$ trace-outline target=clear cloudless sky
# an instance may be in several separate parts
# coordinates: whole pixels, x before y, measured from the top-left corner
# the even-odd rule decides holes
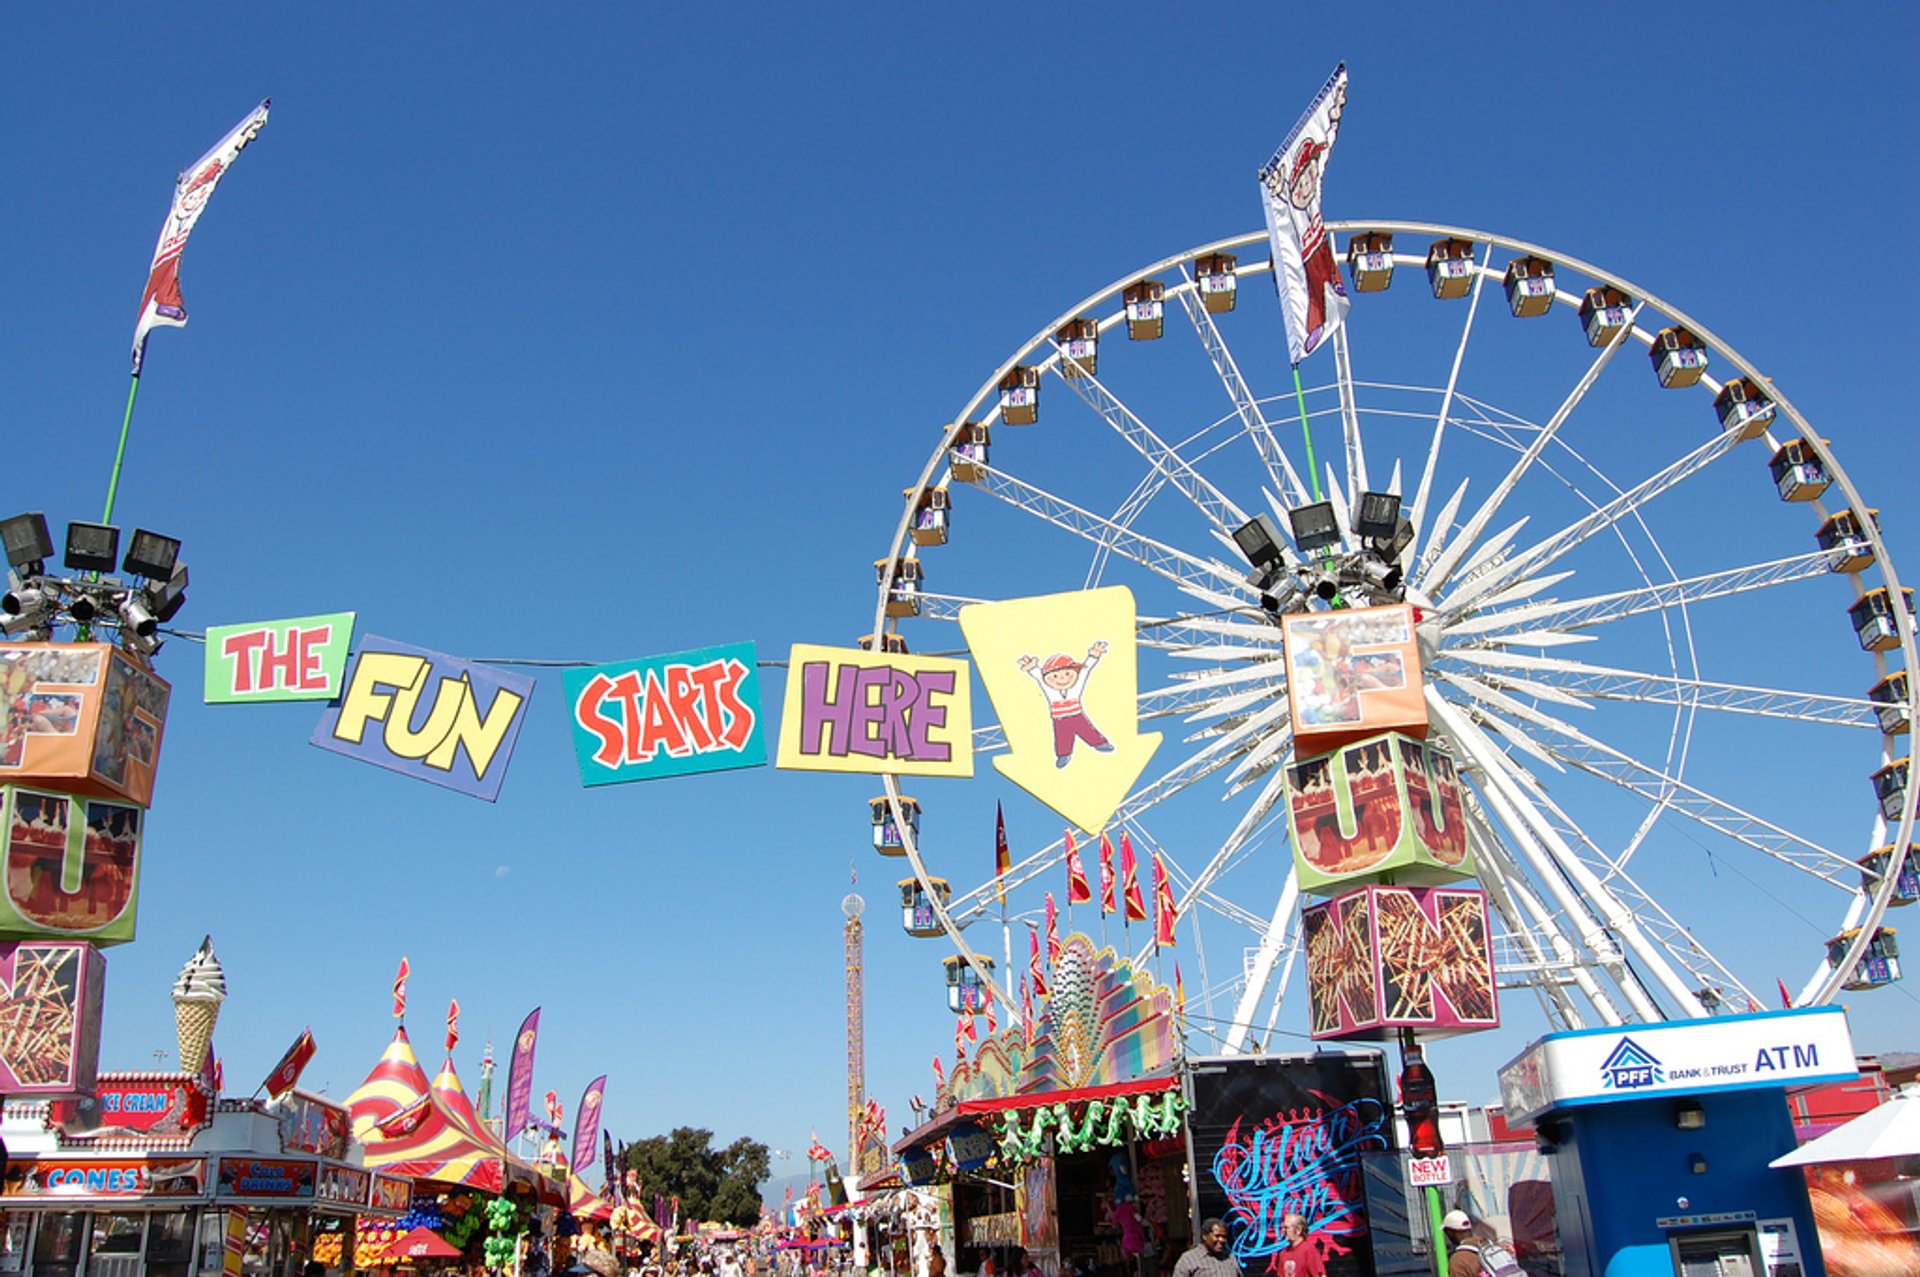
[[[174,176],[264,96],[273,118],[212,199],[184,260],[189,327],[153,336],[115,521],[179,534],[194,580],[182,628],[353,609],[363,631],[465,656],[609,660],[750,638],[774,661],[796,640],[844,644],[871,627],[873,570],[942,425],[1016,345],[1079,298],[1164,255],[1261,225],[1253,175],[1338,60],[1350,63],[1352,91],[1327,187],[1329,217],[1399,217],[1500,230],[1612,268],[1694,313],[1788,389],[1883,514],[1901,571],[1920,574],[1914,431],[1916,19],[1907,5],[1465,6],[706,4],[702,5],[16,6],[0,43],[0,152],[9,224],[0,330],[0,506],[66,520],[99,516],[124,400],[132,320]],[[865,783],[768,769],[589,791],[579,785],[556,672],[544,671],[501,800],[492,806],[312,749],[316,706],[204,706],[198,647],[177,639],[158,659],[176,692],[146,847],[138,942],[111,951],[103,1064],[147,1068],[173,1044],[169,981],[211,931],[233,989],[216,1037],[230,1089],[245,1091],[309,1023],[321,1048],[306,1083],[342,1097],[366,1074],[390,1035],[388,982],[409,955],[414,1043],[432,1068],[449,997],[464,1006],[459,1062],[469,1088],[530,1007],[545,1006],[537,1083],[574,1107],[587,1079],[608,1071],[607,1120],[621,1139],[692,1123],[791,1150],[845,1142],[840,909],[852,867],[872,906],[866,965],[868,1083],[900,1125],[950,1039],[933,942],[909,942],[892,923],[894,866],[866,849]],[[923,787],[939,868],[971,884],[991,865],[991,801],[1004,797],[1018,844],[1056,836],[1055,820],[991,776]],[[1901,989],[1859,1003],[1853,1029],[1866,1049],[1920,1047],[1920,1002]],[[1482,1101],[1525,1030],[1447,1047],[1446,1091]],[[1864,779],[1787,798],[1868,816]],[[1804,659],[1868,667],[1838,621]],[[1667,905],[1682,917],[1719,908],[1706,875]],[[1775,789],[1791,791],[1801,766],[1792,743],[1773,760]],[[1813,951],[1799,932],[1778,973],[1797,983]],[[1240,306],[1273,305],[1259,280]]]

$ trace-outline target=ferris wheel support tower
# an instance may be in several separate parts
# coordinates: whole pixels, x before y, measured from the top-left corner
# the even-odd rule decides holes
[[[846,996],[846,1051],[849,1175],[856,1178],[866,1170],[864,1051],[863,925],[860,919],[864,909],[864,899],[856,893],[851,893],[841,901],[846,921],[844,928],[844,949]]]

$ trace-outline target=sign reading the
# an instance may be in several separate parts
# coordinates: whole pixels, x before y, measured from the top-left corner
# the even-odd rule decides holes
[[[764,765],[765,758],[755,644],[743,642],[564,672],[564,679],[582,783],[590,786]]]
[[[330,700],[339,695],[356,613],[348,612],[274,621],[209,627],[205,645],[205,702],[209,704],[270,701]]]
[[[782,769],[966,777],[973,775],[971,685],[966,661],[802,644],[791,648],[777,763]]]
[[[534,685],[534,679],[368,634],[363,640],[338,703],[327,707],[310,741],[315,746],[492,802],[497,797]]]

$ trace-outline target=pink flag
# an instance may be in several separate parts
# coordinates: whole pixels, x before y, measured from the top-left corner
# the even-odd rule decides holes
[[[1029,925],[1030,943],[1030,968],[1029,973],[1034,993],[1043,997],[1047,994],[1047,982],[1042,963],[1039,933]]]
[[[258,134],[268,119],[270,99],[263,102],[187,170],[178,176],[172,203],[157,244],[138,315],[132,349],[133,375],[140,375],[147,337],[155,326],[184,326],[188,319],[181,294],[179,277],[180,259],[190,235],[218,183],[239,154]]]
[[[1058,962],[1061,952],[1061,942],[1059,937],[1057,924],[1058,916],[1053,894],[1049,891],[1046,895],[1045,917],[1046,931],[1046,953],[1049,966]]]
[[[1111,843],[1107,835],[1103,832],[1100,839],[1099,854],[1099,871],[1102,899],[1102,914],[1112,914],[1119,911],[1115,892],[1115,877],[1112,864],[1113,854]]]

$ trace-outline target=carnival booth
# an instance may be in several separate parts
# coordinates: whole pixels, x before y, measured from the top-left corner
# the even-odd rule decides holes
[[[93,1102],[8,1103],[0,1127],[10,1156],[0,1198],[0,1273],[31,1277],[280,1277],[312,1259],[344,1272],[357,1219],[392,1218],[404,1206],[408,1185],[366,1170],[343,1108],[295,1091],[275,1101],[219,1100],[199,1075],[141,1072],[101,1074]]]
[[[1797,1147],[1787,1088],[1852,1078],[1858,1073],[1844,1009],[1818,1008],[1556,1033],[1539,1039],[1500,1071],[1507,1120],[1530,1124],[1551,1168],[1565,1277],[1690,1277],[1694,1273],[1825,1277],[1807,1186],[1799,1170],[1768,1165]]]
[[[1184,1186],[1183,1100],[1176,1068],[1180,1053],[1174,994],[1129,960],[1077,933],[1064,939],[1051,969],[1050,995],[1038,999],[1030,1031],[1020,1021],[982,1038],[969,1059],[964,1053],[938,1091],[931,1118],[894,1145],[904,1183],[918,1190],[945,1188],[921,1209],[926,1232],[944,1245],[952,1273],[976,1273],[985,1259],[1004,1272],[1014,1249],[1023,1248],[1045,1273],[1093,1273],[1119,1277],[1157,1270],[1156,1255],[1178,1253],[1189,1233]]]

